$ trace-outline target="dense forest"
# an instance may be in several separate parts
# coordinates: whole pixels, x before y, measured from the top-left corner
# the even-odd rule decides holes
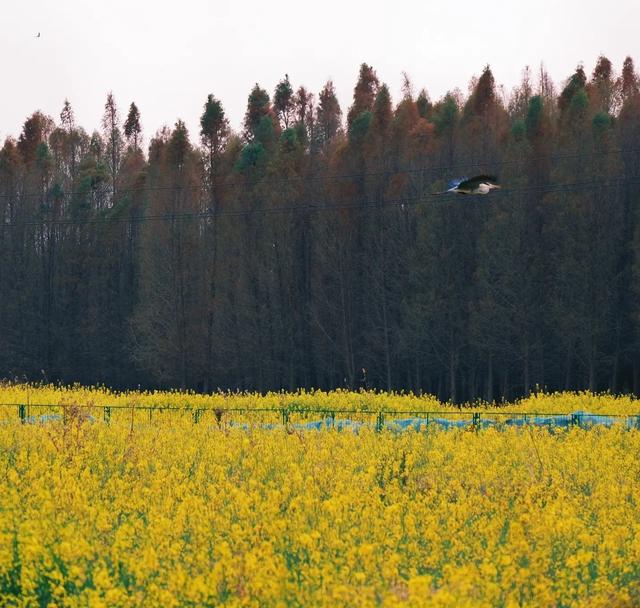
[[[71,103],[65,102],[58,121],[37,111],[27,118],[17,139],[8,138],[0,151],[0,378],[108,384],[113,387],[181,387],[203,391],[354,387],[422,391],[452,400],[512,398],[539,389],[640,390],[640,87],[631,57],[617,70],[601,55],[590,77],[581,64],[558,88],[544,70],[524,70],[522,81],[510,94],[497,86],[489,66],[470,83],[467,95],[455,89],[436,102],[406,79],[397,104],[372,67],[361,65],[350,106],[344,116],[331,81],[316,95],[282,78],[272,95],[257,84],[249,93],[242,133],[231,131],[222,103],[212,94],[204,101],[199,133],[190,135],[182,121],[155,134],[143,149],[141,116],[134,102],[123,112],[109,94],[101,128],[90,134],[75,123]],[[452,178],[480,173],[497,174],[503,187],[489,196],[434,195]]]

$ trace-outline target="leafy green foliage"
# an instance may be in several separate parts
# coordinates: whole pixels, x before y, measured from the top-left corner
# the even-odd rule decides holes
[[[125,136],[130,143],[137,150],[139,146],[139,140],[141,132],[140,118],[140,114],[136,104],[132,102],[129,111],[127,118],[124,125],[124,132]]]
[[[261,88],[256,84],[249,95],[247,107],[244,120],[244,136],[249,141],[253,140],[256,136],[262,118],[270,113],[270,99],[267,91]]]
[[[286,153],[293,152],[299,147],[298,130],[293,128],[289,128],[284,130],[281,134],[280,139],[280,149]]]
[[[605,131],[611,127],[613,123],[612,117],[606,112],[600,111],[593,117],[592,122],[595,133],[601,133]]]
[[[562,112],[566,111],[571,105],[574,95],[579,91],[584,89],[587,79],[582,65],[579,65],[573,75],[571,76],[563,90],[558,100],[558,106]]]
[[[210,148],[218,149],[222,143],[222,139],[226,134],[228,130],[228,123],[221,102],[210,93],[205,104],[203,113],[200,119],[200,123],[201,129],[200,134],[203,144]]]
[[[435,105],[433,115],[433,121],[436,126],[436,134],[441,135],[453,128],[457,121],[459,114],[459,110],[458,105],[454,97],[448,93],[442,101]]]
[[[583,114],[587,108],[589,104],[589,100],[588,95],[585,89],[581,88],[576,91],[572,97],[569,109],[570,114],[575,116]]]
[[[354,145],[360,145],[363,141],[369,129],[373,115],[371,111],[365,111],[354,118],[349,128],[348,134],[350,143]]]
[[[275,129],[272,117],[268,115],[263,115],[260,119],[259,123],[255,131],[255,140],[263,145],[265,149],[271,146],[275,138]]]
[[[266,160],[267,155],[263,144],[259,142],[255,142],[246,145],[243,149],[236,165],[237,170],[243,172],[249,169],[258,168],[264,165]]]
[[[274,109],[284,128],[288,127],[291,121],[294,105],[294,93],[288,75],[286,75],[285,79],[281,80],[276,87],[274,95]]]

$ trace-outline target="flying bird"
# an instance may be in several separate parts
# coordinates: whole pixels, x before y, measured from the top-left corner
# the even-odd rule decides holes
[[[448,189],[442,192],[436,192],[431,194],[438,195],[449,193],[468,194],[487,194],[493,190],[501,188],[495,176],[481,175],[470,178],[463,178],[450,182]]]
[[[40,38],[41,35],[39,31],[36,36],[36,38]]]

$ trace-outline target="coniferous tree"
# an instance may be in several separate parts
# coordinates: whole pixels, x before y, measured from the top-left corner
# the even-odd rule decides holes
[[[340,129],[341,125],[341,118],[342,114],[332,81],[328,81],[322,90],[319,95],[319,103],[317,112],[318,134],[321,146],[333,139]]]
[[[117,192],[117,180],[123,144],[120,126],[120,118],[112,91],[107,96],[105,106],[105,110],[102,121],[102,125],[106,144],[106,156],[111,178],[113,201],[114,205]]]
[[[67,174],[67,178],[72,182],[75,180],[79,163],[81,158],[86,151],[88,142],[88,138],[86,134],[83,130],[76,127],[74,113],[71,104],[66,98],[60,116],[61,122],[60,145],[59,156]]]
[[[284,79],[280,81],[276,87],[274,95],[274,100],[273,104],[276,115],[283,129],[287,129],[292,121],[295,106],[294,93],[293,89],[290,83],[288,73]]]
[[[354,90],[353,103],[347,115],[347,121],[348,129],[351,130],[353,124],[362,113],[370,112],[372,108],[379,84],[378,78],[373,68],[364,63],[360,67],[359,76]]]
[[[139,150],[140,144],[141,129],[140,120],[140,114],[136,104],[132,101],[124,126],[124,134],[128,143],[132,146],[134,151]]]
[[[262,119],[271,116],[271,107],[269,95],[265,90],[260,88],[257,83],[252,90],[248,98],[247,108],[244,120],[244,137],[248,142],[252,142],[257,139]]]
[[[304,147],[308,146],[313,136],[315,124],[314,115],[314,96],[304,86],[300,86],[296,92],[293,99],[293,107],[296,133],[298,139]]]
[[[25,122],[22,131],[18,139],[18,150],[22,157],[23,162],[27,164],[36,160],[38,146],[42,143],[46,141],[49,135],[53,130],[54,124],[52,119],[36,110]]]
[[[189,140],[188,132],[183,121],[178,120],[171,132],[160,132],[151,143],[149,168],[150,184],[159,190],[150,201],[150,210],[154,213],[167,215],[170,219],[155,227],[151,223],[143,226],[140,283],[141,296],[133,318],[134,354],[136,362],[159,382],[167,385],[176,384],[185,388],[200,382],[206,374],[204,357],[205,347],[204,319],[196,310],[204,292],[198,254],[199,248],[199,230],[193,222],[179,218],[184,214],[192,213],[198,210],[197,188],[199,176],[198,157]]]
[[[626,57],[623,66],[621,78],[621,93],[624,100],[635,95],[639,92],[640,88],[639,89],[638,77],[635,71],[634,63],[632,57]]]
[[[229,134],[229,125],[222,104],[210,93],[204,106],[204,110],[200,120],[200,135],[205,153],[205,176],[209,192],[208,211],[211,215],[206,224],[205,239],[209,255],[205,260],[205,269],[208,287],[208,297],[205,303],[207,322],[207,336],[206,375],[205,384],[207,388],[212,385],[214,373],[215,339],[214,325],[216,312],[219,308],[217,283],[218,279],[219,226],[218,218],[220,194],[218,184],[222,181],[221,176],[217,175],[218,166]]]
[[[608,114],[616,110],[619,103],[619,93],[616,86],[616,82],[613,73],[613,67],[611,61],[606,57],[601,55],[598,59],[597,63],[593,71],[591,82],[589,84],[590,94],[593,104],[598,110]]]
[[[430,116],[433,106],[430,100],[426,89],[421,89],[421,90],[416,100],[417,109],[419,114],[421,118],[428,119]]]

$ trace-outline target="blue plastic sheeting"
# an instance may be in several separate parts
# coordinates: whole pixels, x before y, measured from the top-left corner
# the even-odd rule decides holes
[[[248,430],[252,427],[247,423],[236,423],[232,421],[229,424],[230,427],[238,428],[244,430]]]
[[[531,423],[530,419],[524,418],[517,418],[513,419],[507,419],[503,421],[503,424],[510,426],[519,427],[527,425]]]
[[[345,430],[350,430],[357,433],[364,425],[361,421],[355,421],[348,419],[339,419],[334,421],[333,427],[340,431]],[[365,426],[371,426],[370,424]]]
[[[419,431],[427,426],[429,422],[429,418],[406,418],[402,419],[395,419],[387,422],[384,426],[392,430],[402,431],[412,429],[416,431]]]
[[[527,423],[537,426],[543,426],[567,428],[574,422],[572,415],[561,415],[559,416],[537,417],[527,418]],[[512,425],[519,419],[507,419],[505,422],[506,425]]]
[[[417,432],[426,431],[429,427],[445,429],[522,427],[529,425],[552,429],[576,426],[587,429],[599,426],[609,428],[616,424],[630,428],[640,429],[640,415],[617,416],[593,414],[582,411],[577,411],[570,414],[537,416],[529,414],[502,414],[495,412],[460,414],[456,413],[444,418],[441,412],[437,417],[431,415],[390,419],[386,419],[384,412],[363,412],[361,415],[370,417],[366,422],[344,418],[327,417],[311,421],[290,423],[286,425],[282,423],[253,423],[229,421],[227,426],[244,430],[259,428],[267,430],[288,429],[303,431],[320,431],[330,429],[357,433],[363,428],[401,432],[412,430]],[[28,424],[40,424],[63,422],[63,415],[58,413],[24,417],[23,421]],[[95,422],[95,418],[89,414],[86,419],[91,422]],[[212,430],[220,426],[211,426]]]
[[[352,431],[356,433],[362,428],[379,429],[401,432],[412,430],[418,432],[428,430],[429,426],[444,429],[522,427],[528,425],[551,428],[568,428],[573,425],[583,428],[591,428],[595,426],[611,427],[615,424],[622,424],[628,428],[640,428],[640,416],[614,416],[591,414],[580,411],[569,414],[541,416],[523,415],[510,418],[488,413],[486,419],[477,414],[465,418],[423,417],[412,417],[396,419],[382,420],[381,423],[372,421],[364,422],[353,420],[328,417],[307,422],[292,423],[287,427],[301,431],[320,431],[334,428],[339,431]],[[263,429],[285,429],[284,425],[271,423],[254,425],[230,422],[229,426],[246,430],[257,427]]]
[[[55,422],[60,421],[64,418],[58,414],[44,414],[46,415],[34,416],[29,416],[24,419],[24,422],[30,424],[44,424],[50,422]]]
[[[435,418],[431,421],[445,429],[458,428],[465,428],[472,425],[472,420],[461,420],[442,418]]]
[[[326,418],[324,419],[310,422],[306,423],[297,423],[293,425],[293,428],[301,430],[322,430],[326,428],[331,428],[333,425],[333,420],[330,418]]]
[[[332,428],[341,431],[346,430],[350,430],[357,433],[362,427],[372,427],[374,424],[357,421],[349,419],[342,419],[324,418],[324,419],[302,423],[295,423],[290,426],[295,429],[307,431],[312,430],[322,430]]]
[[[504,418],[487,413],[487,419],[477,414],[473,417],[461,419],[438,417],[414,417],[385,420],[380,427],[375,423],[371,422],[365,423],[348,419],[336,419],[328,418],[290,425],[296,430],[317,431],[332,428],[339,430],[352,430],[356,432],[362,427],[375,428],[382,428],[398,432],[413,430],[418,432],[427,430],[430,425],[445,429],[501,427],[521,427],[529,425],[552,428],[568,428],[572,426],[578,426],[582,428],[590,428],[596,426],[610,427],[616,424],[623,424],[628,428],[640,428],[640,416],[624,416],[620,417],[604,415],[591,414],[580,411],[564,415],[535,416],[526,415],[509,418]],[[275,425],[269,425],[270,429]]]
[[[282,427],[282,425],[278,424],[271,423],[268,423],[261,425],[261,428],[268,429],[266,430],[271,430]]]
[[[572,414],[576,419],[577,424],[581,426],[588,427],[596,425],[600,425],[610,427],[620,420],[614,417],[603,415],[595,415],[583,412],[584,411],[579,411]],[[627,418],[627,425],[631,424],[633,427],[634,418]],[[639,416],[637,422],[640,422],[640,418]]]
[[[58,422],[63,420],[63,416],[59,414],[45,414],[38,416],[29,416],[24,419],[24,422],[28,424],[44,424],[52,422]],[[95,422],[95,418],[90,415],[83,418],[90,422]]]

